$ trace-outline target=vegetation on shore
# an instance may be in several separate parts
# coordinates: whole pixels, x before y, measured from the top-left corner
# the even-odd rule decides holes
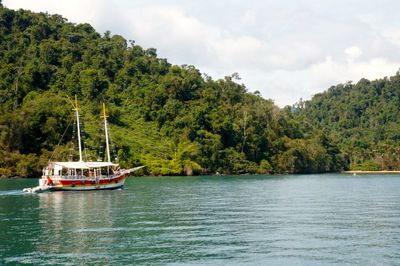
[[[326,91],[316,95],[302,106],[300,113],[315,127],[323,128],[330,132],[330,137],[339,147],[346,164],[353,170],[400,170],[400,70],[394,76],[372,81],[362,79],[356,83],[349,82],[333,86]]]
[[[66,160],[77,157],[72,150],[75,142],[73,126],[68,127],[73,117],[69,98],[79,95],[84,131],[85,156],[89,160],[96,160],[102,157],[104,148],[101,129],[100,104],[104,100],[108,106],[113,152],[123,168],[146,164],[145,174],[160,175],[222,174],[267,173],[301,173],[334,172],[358,165],[370,169],[368,163],[394,169],[398,166],[389,151],[399,140],[397,102],[400,98],[399,74],[389,79],[372,82],[363,80],[356,84],[339,85],[314,97],[311,101],[280,109],[270,100],[262,98],[258,92],[249,93],[236,73],[222,79],[214,80],[191,65],[173,66],[165,59],[157,57],[156,48],[145,49],[135,43],[107,32],[100,36],[89,24],[74,24],[59,16],[20,10],[16,11],[0,6],[0,176],[36,176],[48,160]]]

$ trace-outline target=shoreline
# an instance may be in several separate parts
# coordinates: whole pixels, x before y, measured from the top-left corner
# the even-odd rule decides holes
[[[327,174],[331,173],[340,174],[354,174],[352,175],[359,174],[400,174],[400,170],[381,170],[377,171],[371,170],[350,170],[348,171],[335,172],[319,173],[313,173],[310,175],[317,174]],[[266,175],[271,176],[292,175],[308,175],[303,173],[299,174],[220,174],[214,173],[216,174],[200,175],[191,175],[194,176],[198,176],[196,177],[203,176],[249,176]],[[0,176],[0,180],[26,179],[37,179],[41,177],[32,176]],[[181,175],[140,175],[140,177],[154,177],[171,176],[189,177],[191,176]],[[139,176],[132,175],[131,177],[139,177]]]
[[[375,171],[357,170],[352,170],[350,171],[344,171],[341,173],[350,174],[400,174],[400,170],[383,170]]]

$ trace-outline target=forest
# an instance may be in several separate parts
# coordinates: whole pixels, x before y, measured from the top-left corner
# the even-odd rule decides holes
[[[85,160],[104,160],[104,137],[100,115],[102,101],[107,104],[113,159],[123,167],[146,166],[141,174],[150,175],[260,174],[293,174],[335,172],[351,169],[400,169],[399,129],[400,74],[377,81],[360,80],[357,84],[349,83],[335,86],[305,102],[301,101],[285,108],[276,107],[273,101],[262,97],[259,92],[249,92],[237,73],[215,80],[192,65],[173,65],[163,58],[159,58],[155,48],[145,49],[133,41],[107,32],[99,35],[90,24],[75,24],[58,15],[8,9],[0,4],[0,177],[37,177],[49,160],[77,160],[77,144],[71,100],[75,95],[79,98]]]
[[[400,71],[397,71],[396,75],[373,81],[362,79],[355,84],[349,82],[333,86],[326,91],[314,96],[311,101],[305,102],[299,112],[315,127],[323,128],[329,132],[330,137],[338,146],[346,165],[353,170],[400,170],[400,115],[399,111],[400,103]]]

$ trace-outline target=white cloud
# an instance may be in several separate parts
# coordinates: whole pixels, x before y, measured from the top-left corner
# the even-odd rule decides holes
[[[347,55],[348,59],[349,60],[353,60],[359,58],[361,56],[362,52],[360,48],[356,46],[351,46],[353,47],[349,47],[345,49],[345,54]]]
[[[256,12],[253,10],[247,10],[242,17],[242,24],[245,26],[252,27],[256,26],[257,18]]]
[[[309,67],[301,70],[293,71],[280,70],[266,73],[263,76],[262,73],[252,73],[250,80],[243,78],[244,82],[250,84],[251,89],[257,89],[256,85],[263,84],[259,89],[261,93],[267,97],[274,99],[276,104],[282,106],[295,103],[301,98],[305,99],[309,99],[315,94],[327,89],[331,86],[350,81],[356,82],[362,78],[366,78],[370,80],[381,78],[392,75],[399,69],[399,64],[388,60],[384,58],[374,58],[370,60],[361,62],[356,62],[352,61],[344,62],[335,61],[332,57],[328,56],[324,60]]]
[[[257,60],[261,59],[256,55],[262,54],[262,50],[265,49],[265,45],[259,40],[253,37],[247,36],[233,36],[231,37],[222,37],[212,42],[212,48],[220,66],[222,67],[226,66],[229,68],[233,68],[236,66],[250,65],[255,65]]]
[[[96,7],[97,0],[87,0],[83,1],[79,0],[69,0],[68,3],[58,1],[46,0],[37,0],[33,1],[23,0],[7,0],[3,1],[4,5],[9,8],[17,9],[21,8],[31,10],[35,12],[48,12],[52,14],[56,13],[68,18],[68,20],[75,23],[94,22],[99,15],[98,10],[99,12],[98,6]]]
[[[395,45],[399,48],[400,48],[400,29],[387,28],[382,30],[382,35],[391,43]]]
[[[333,85],[337,83],[342,83],[351,80],[355,82],[362,78],[372,79],[376,79],[388,75],[388,73],[391,75],[395,73],[399,66],[398,63],[388,61],[387,59],[381,58],[374,58],[370,60],[366,61],[359,62],[349,61],[345,63],[341,63],[333,60],[333,59],[328,57],[325,61],[314,65],[307,70],[311,75],[315,77],[313,80],[316,85],[326,83],[328,82]]]
[[[182,11],[176,8],[145,7],[141,9],[131,10],[129,17],[125,17],[125,21],[129,21],[130,29],[130,33],[138,44],[149,47],[154,47],[158,49],[162,57],[169,57],[172,53],[177,61],[182,64],[193,64],[198,63],[200,54],[206,57],[210,57],[210,48],[208,42],[208,37],[217,34],[212,28],[208,28],[193,17],[185,15]]]

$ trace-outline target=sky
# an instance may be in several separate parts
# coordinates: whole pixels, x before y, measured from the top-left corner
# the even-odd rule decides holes
[[[400,1],[391,0],[247,0],[63,0],[3,0],[3,6],[14,9],[24,8],[37,12],[59,13],[73,23],[90,23],[100,34],[109,30],[113,34],[118,34],[129,40],[133,40],[144,48],[156,48],[159,57],[168,59],[170,63],[180,65],[184,64],[193,65],[203,73],[217,79],[236,73],[241,77],[241,81],[251,92],[259,91],[264,98],[272,99],[278,106],[292,105],[301,99],[306,100],[334,85],[351,81],[355,83],[361,78],[374,79],[392,76],[400,69],[400,20],[398,14],[400,7]]]

